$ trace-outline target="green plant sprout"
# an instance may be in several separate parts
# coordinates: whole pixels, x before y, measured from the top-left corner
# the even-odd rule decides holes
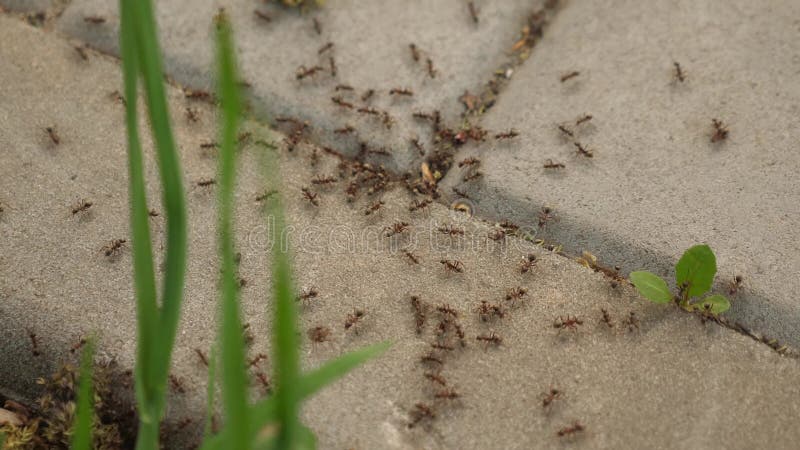
[[[700,311],[716,315],[727,311],[730,307],[730,302],[724,295],[714,294],[699,299],[710,290],[717,270],[715,256],[709,245],[696,245],[686,251],[675,266],[676,272],[676,283],[679,291],[674,295],[670,291],[665,280],[648,271],[638,271],[630,273],[630,280],[642,296],[656,303],[667,303],[674,300],[679,306],[688,311]]]
[[[92,383],[92,370],[94,350],[94,339],[88,339],[84,347],[81,360],[79,388],[77,396],[77,409],[73,434],[70,448],[73,450],[90,450],[93,448],[92,441],[92,428],[94,416],[94,397]]]

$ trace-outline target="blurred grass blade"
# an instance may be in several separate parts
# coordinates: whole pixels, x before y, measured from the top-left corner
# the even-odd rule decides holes
[[[77,399],[77,409],[73,435],[71,441],[71,450],[92,450],[92,428],[94,413],[94,401],[92,382],[94,343],[94,339],[88,339],[83,350],[80,371],[80,378]]]
[[[0,432],[0,449],[3,449],[5,445],[5,443],[6,437],[4,433]]]
[[[248,449],[247,428],[247,388],[248,384],[245,366],[245,347],[240,316],[234,257],[233,236],[233,214],[234,200],[233,196],[236,158],[236,137],[241,105],[239,98],[230,24],[225,14],[222,10],[216,18],[217,41],[218,88],[222,109],[222,115],[218,211],[219,209],[219,240],[222,268],[221,301],[222,324],[220,334],[222,365],[222,388],[226,427],[224,432],[227,449],[244,450]]]

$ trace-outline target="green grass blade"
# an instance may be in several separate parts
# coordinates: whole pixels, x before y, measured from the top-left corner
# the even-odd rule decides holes
[[[5,443],[6,437],[4,433],[0,432],[0,449],[3,449],[5,445]]]
[[[80,372],[79,388],[77,398],[77,407],[75,424],[71,442],[71,450],[91,450],[92,446],[92,426],[94,414],[94,399],[92,389],[92,377],[93,365],[94,343],[94,339],[88,339],[83,351]]]
[[[382,342],[343,355],[301,376],[297,383],[297,389],[298,401],[301,401],[313,395],[328,384],[334,381],[359,365],[370,359],[378,356],[384,352],[391,346],[391,342]],[[270,423],[278,421],[278,410],[276,397],[272,396],[258,402],[251,407],[247,432],[250,439],[254,439],[261,429]],[[215,450],[224,448],[224,442],[221,435],[217,435],[203,444],[202,450]]]
[[[135,22],[132,9],[133,2],[126,0],[121,0],[120,44],[126,103],[126,119],[128,151],[131,239],[133,258],[138,327],[136,373],[136,391],[142,420],[148,420],[145,405],[149,404],[156,375],[154,360],[155,337],[158,329],[158,313],[153,258],[150,236],[142,154],[138,132],[137,111],[137,89],[138,75]]]
[[[218,92],[220,96],[222,109],[221,145],[219,179],[219,233],[222,273],[221,301],[222,305],[222,323],[220,334],[222,365],[222,388],[226,427],[225,432],[226,447],[237,450],[244,450],[248,447],[247,430],[247,378],[245,366],[245,345],[242,333],[235,268],[233,238],[233,221],[235,165],[236,157],[236,136],[241,107],[239,97],[230,25],[223,11],[216,17],[217,36]]]
[[[157,344],[153,349],[157,366],[156,388],[159,392],[154,399],[154,407],[160,412],[163,408],[164,394],[183,296],[187,249],[186,212],[181,170],[171,128],[163,82],[162,67],[151,0],[131,0],[136,24],[136,36],[138,63],[145,91],[149,116],[158,158],[167,231],[165,266]]]

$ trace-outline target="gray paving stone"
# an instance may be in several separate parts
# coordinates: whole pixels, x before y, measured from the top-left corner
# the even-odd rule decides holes
[[[704,3],[677,1],[654,3],[619,0],[610,3],[570,2],[554,20],[544,38],[483,122],[487,129],[517,128],[522,135],[512,142],[493,142],[462,149],[455,161],[477,154],[484,177],[464,184],[465,170],[455,167],[444,180],[444,190],[462,189],[474,199],[479,214],[522,221],[546,239],[555,240],[577,255],[586,249],[612,265],[621,265],[625,272],[645,268],[667,275],[682,251],[696,243],[709,243],[717,254],[721,279],[718,289],[724,292],[735,273],[744,275],[744,288],[734,297],[730,317],[779,339],[800,343],[800,305],[796,298],[800,260],[800,184],[796,180],[800,162],[797,150],[800,139],[800,5],[796,2],[709,1]],[[577,155],[571,140],[556,128],[564,123],[577,134],[574,139],[596,152],[592,159]],[[716,117],[731,130],[726,140],[711,144],[712,122]],[[539,231],[537,214],[544,205],[552,207],[556,218]],[[679,62],[685,73],[685,83],[674,80],[673,62]],[[567,164],[563,171],[542,168],[546,160]],[[578,70],[580,75],[562,84],[561,75]],[[594,118],[580,127],[574,122],[585,113]]]
[[[798,439],[798,360],[780,355],[748,337],[670,308],[649,304],[626,285],[613,289],[603,276],[527,242],[509,237],[504,245],[486,239],[491,226],[435,204],[425,211],[409,213],[410,194],[399,188],[385,193],[380,211],[366,216],[363,210],[379,197],[363,194],[349,203],[341,193],[341,182],[319,192],[318,208],[301,199],[300,190],[315,175],[337,174],[339,161],[317,150],[318,164],[309,163],[316,147],[301,145],[293,152],[279,150],[281,189],[286,196],[297,287],[315,287],[320,297],[301,308],[302,330],[321,325],[331,328],[332,341],[302,346],[304,365],[311,368],[346,351],[386,339],[395,342],[391,350],[321,392],[304,406],[303,419],[319,436],[320,448],[552,448],[560,444],[586,448],[792,448]],[[112,94],[122,83],[117,61],[91,52],[83,61],[66,41],[6,17],[0,19],[0,75],[0,202],[4,208],[0,216],[0,391],[30,396],[36,392],[35,377],[44,375],[81,335],[97,333],[101,355],[118,360],[121,369],[131,368],[135,347],[135,319],[129,250],[109,259],[100,250],[109,240],[128,236],[124,110]],[[173,372],[183,380],[188,392],[170,396],[169,419],[173,424],[188,416],[197,420],[181,432],[167,430],[167,448],[186,448],[196,440],[204,401],[205,372],[193,349],[208,348],[213,339],[216,304],[215,198],[213,189],[198,187],[196,181],[215,176],[214,152],[199,150],[199,144],[214,139],[214,114],[209,104],[187,101],[176,87],[168,91],[188,194],[190,259]],[[254,198],[264,192],[258,137],[281,139],[251,122],[252,141],[241,152],[236,225],[241,262],[243,312],[256,340],[252,352],[268,352],[269,280],[263,211]],[[425,379],[420,357],[430,351],[439,314],[433,308],[446,303],[458,311],[468,345],[441,356],[445,361],[440,373],[462,398],[433,401],[437,388]],[[481,300],[503,303],[510,287],[526,287],[527,295],[501,319],[482,322],[475,311]],[[409,413],[417,402],[435,403],[437,418],[409,430]],[[149,139],[144,139],[150,199],[158,199],[157,174]],[[416,333],[409,295],[418,295],[429,307],[421,334]],[[344,318],[355,307],[368,312],[357,334],[344,331]],[[584,323],[576,332],[555,330],[554,319],[576,314]],[[574,438],[558,439],[556,432],[578,419],[587,430]],[[397,221],[408,221],[412,231],[386,239],[383,228]],[[446,273],[439,262],[443,257],[462,260],[466,273]],[[480,346],[476,336],[495,332],[504,339],[498,348]],[[565,394],[545,411],[540,394],[554,387]],[[163,241],[163,216],[151,218],[156,252]],[[94,201],[88,214],[72,215],[71,207],[79,198]],[[450,238],[435,230],[444,224],[463,227],[465,236]],[[539,258],[529,273],[519,273],[520,258],[532,252]],[[32,356],[28,330],[38,333],[40,356]],[[199,122],[191,123],[183,115],[187,103],[198,110]],[[411,248],[421,262],[414,266],[397,248]],[[601,307],[610,312],[614,328],[600,323]],[[61,143],[54,145],[43,128],[55,127]],[[639,320],[630,330],[623,322],[632,311]]]
[[[211,21],[219,6],[224,6],[232,17],[244,77],[252,86],[253,107],[260,114],[270,116],[296,116],[315,125],[313,140],[324,145],[332,145],[352,155],[356,154],[362,141],[376,149],[383,147],[390,150],[391,156],[378,155],[369,159],[400,171],[412,170],[417,174],[422,157],[409,140],[417,135],[424,143],[430,139],[430,126],[412,118],[412,112],[440,110],[445,120],[456,123],[462,108],[457,98],[467,89],[475,90],[491,77],[494,70],[508,59],[505,52],[517,38],[527,14],[542,4],[540,0],[478,1],[479,24],[472,23],[465,2],[458,0],[405,2],[336,0],[327,2],[325,7],[305,14],[279,7],[270,8],[252,1],[193,1],[190,8],[185,1],[157,1],[157,15],[168,74],[188,86],[205,88],[209,87],[212,56]],[[79,0],[73,1],[60,20],[59,28],[105,51],[117,54],[117,0]],[[334,105],[330,98],[337,95],[358,107],[364,105],[360,98],[370,88],[377,92],[366,105],[389,112],[396,123],[388,130],[378,118]],[[299,66],[313,67],[318,64],[327,70],[313,77],[297,81],[296,72]],[[87,25],[82,18],[90,15],[107,16],[108,22],[101,25]],[[415,93],[412,98],[389,95],[392,88],[409,88]],[[413,42],[421,49],[421,61],[414,64],[408,47]],[[428,56],[432,59],[437,74],[435,80],[428,77],[425,60]],[[358,134],[338,135],[332,131],[350,124]],[[333,90],[337,84],[348,84],[357,90],[353,93]],[[268,23],[254,15],[254,8],[269,14],[273,19]],[[337,75],[332,77],[328,68],[330,55],[336,59]],[[333,49],[318,56],[318,50],[328,42],[334,43]],[[311,19],[317,19],[323,28],[320,36],[314,31]]]

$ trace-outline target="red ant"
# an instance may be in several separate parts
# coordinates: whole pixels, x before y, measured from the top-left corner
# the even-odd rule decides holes
[[[272,21],[272,17],[269,15],[263,12],[258,10],[254,10],[253,12],[256,17],[268,23]]]
[[[344,326],[345,330],[349,330],[352,327],[356,335],[358,333],[358,323],[362,320],[366,313],[362,310],[358,309],[354,309],[354,311],[352,314],[348,314]]]
[[[580,71],[573,71],[563,75],[560,77],[560,81],[563,83],[567,81],[580,75]]]
[[[332,176],[326,176],[318,175],[312,179],[310,183],[317,185],[322,185],[334,183],[337,181],[336,177]]]
[[[516,137],[519,135],[519,132],[513,129],[504,132],[496,134],[495,134],[494,138],[498,140],[503,139],[508,139]]]
[[[585,428],[579,421],[574,421],[572,425],[564,427],[557,432],[557,436],[562,437],[574,434],[585,430]]]
[[[712,119],[712,125],[714,129],[714,133],[711,137],[711,142],[714,143],[727,139],[729,131],[727,127],[723,123],[723,122],[717,119]]]
[[[194,350],[203,365],[207,367],[209,366],[209,361],[207,357],[203,351],[197,348],[194,349]]]
[[[447,382],[445,378],[439,374],[437,373],[433,373],[428,372],[424,373],[425,378],[426,378],[431,381],[439,384],[442,386],[447,386]]]
[[[430,419],[434,419],[436,415],[433,409],[429,406],[423,403],[416,403],[415,408],[412,412],[412,419],[408,426],[409,428],[413,428],[415,426],[421,421],[426,418]]]
[[[54,145],[59,145],[61,141],[61,140],[55,129],[55,127],[46,127],[45,130],[47,132],[50,139]]]
[[[413,96],[413,91],[407,88],[392,88],[389,92],[390,95]]]
[[[502,338],[494,332],[492,332],[489,335],[483,334],[477,336],[475,340],[484,341],[487,348],[489,344],[493,345],[498,346],[502,343]]]
[[[409,228],[410,224],[403,222],[397,222],[390,226],[384,227],[385,236],[390,237],[400,233],[406,232]]]
[[[517,300],[521,300],[527,293],[527,289],[519,286],[513,288],[509,290],[505,298],[507,302],[508,301],[512,302],[513,305]]]
[[[433,396],[437,399],[450,399],[450,400],[459,398],[460,394],[454,390],[452,389],[443,389],[445,390],[441,390]]]
[[[504,241],[506,237],[506,232],[504,229],[500,228],[494,228],[488,232],[487,236],[491,239],[495,241]]]
[[[593,158],[594,155],[593,150],[589,149],[578,142],[574,142],[573,144],[576,148],[576,153],[580,155],[582,155],[588,158]]]
[[[317,198],[318,194],[311,191],[308,188],[304,187],[301,190],[303,194],[303,198],[310,202],[311,204],[315,206],[319,206],[319,203]]]
[[[542,405],[543,409],[547,409],[552,405],[553,401],[561,398],[562,392],[559,390],[551,387],[549,391],[541,394],[542,401]]]
[[[680,82],[684,82],[685,80],[685,74],[681,66],[678,62],[673,62],[674,68],[675,68],[674,77]]]
[[[578,126],[586,122],[590,121],[593,117],[593,116],[589,114],[585,114],[585,115],[576,120],[576,121],[575,125]]]
[[[553,162],[552,159],[547,159],[544,164],[543,167],[546,169],[561,169],[565,168],[565,164],[556,162]]]
[[[418,49],[414,43],[410,43],[409,46],[411,52],[412,58],[417,63],[420,59],[420,54]]]
[[[39,348],[37,336],[35,332],[30,328],[28,330],[28,335],[32,345],[32,351],[31,351],[33,356],[39,356],[42,354],[39,350]]]
[[[411,296],[411,303],[414,310],[414,314],[416,326],[416,331],[418,335],[422,332],[422,328],[426,319],[425,311],[425,307],[417,296]]]
[[[528,254],[523,260],[520,266],[520,273],[527,273],[532,269],[535,264],[537,259],[534,254]]]
[[[478,13],[478,11],[474,4],[475,3],[471,1],[467,4],[469,12],[472,19],[475,24],[478,24],[479,20]]]
[[[433,62],[431,58],[427,58],[426,61],[428,75],[429,75],[431,79],[436,78],[437,72],[435,68],[434,67]]]
[[[443,259],[439,261],[444,267],[446,272],[452,272],[463,273],[464,269],[463,265],[460,261]]]
[[[463,229],[454,226],[448,225],[444,226],[441,226],[437,228],[439,232],[452,236],[461,235],[462,237],[465,233]]]
[[[571,138],[574,137],[574,132],[568,128],[563,125],[558,125],[558,130],[565,135]]]
[[[630,311],[629,316],[625,319],[624,319],[622,323],[627,326],[629,331],[634,331],[634,329],[639,330],[639,321],[637,317],[636,316],[634,311]]]
[[[369,89],[361,96],[361,100],[364,102],[368,101],[373,95],[374,95],[375,91],[374,89]]]
[[[730,295],[734,295],[737,294],[743,283],[743,276],[737,274],[729,284],[729,286],[728,291]]]
[[[419,200],[414,200],[412,204],[409,208],[409,211],[413,212],[416,211],[424,209],[431,205],[433,201],[432,199],[423,199],[425,200],[417,201]]]
[[[321,66],[314,66],[307,68],[304,66],[300,66],[296,71],[296,79],[301,80],[307,77],[315,75],[318,72],[324,70]]]
[[[318,50],[318,54],[321,54],[333,48],[334,44],[333,42],[327,42],[325,45]]]
[[[311,20],[313,21],[313,25],[315,32],[319,35],[321,35],[322,31],[322,29],[320,21],[315,17]]]
[[[354,127],[353,126],[348,124],[349,125],[343,126],[345,127],[335,129],[334,132],[337,134],[348,134],[352,133],[356,131]]]
[[[541,208],[540,212],[538,214],[538,220],[539,218],[538,224],[539,228],[543,228],[549,220],[553,219],[552,210],[550,207],[545,206]]]
[[[102,249],[104,252],[105,256],[109,257],[115,255],[120,251],[122,247],[127,241],[126,239],[114,239],[103,247]]]
[[[311,341],[319,343],[324,342],[330,338],[331,331],[328,327],[322,326],[317,326],[308,330],[308,335]]]
[[[444,304],[437,307],[437,311],[444,315],[450,315],[456,318],[458,317],[458,311],[453,308],[448,304]]]
[[[333,96],[335,97],[331,97],[332,102],[341,107],[343,107],[349,109],[354,109],[355,107],[353,104],[348,102],[344,100],[341,97],[337,96]]]
[[[560,317],[554,322],[553,327],[559,329],[559,333],[564,329],[568,328],[574,331],[577,331],[577,327],[583,324],[581,320],[576,317],[567,316],[566,318]]]
[[[614,324],[609,313],[606,309],[602,308],[601,307],[602,319],[601,317],[601,322],[606,324],[609,328],[613,328]]]
[[[92,207],[93,203],[89,201],[84,200],[80,200],[72,209],[72,215],[74,215],[80,212],[86,212],[88,209]]]
[[[83,18],[85,23],[88,23],[96,25],[105,23],[107,19],[101,16],[86,16]]]
[[[379,200],[372,204],[368,206],[366,210],[365,211],[365,215],[369,215],[373,213],[378,211],[385,203],[385,202]]]
[[[484,300],[481,301],[481,305],[477,307],[475,311],[478,313],[482,321],[487,321],[493,317],[504,318],[505,313],[501,305],[496,304],[492,304]]]
[[[481,162],[479,158],[473,157],[468,157],[458,163],[458,167],[460,168],[466,166],[477,166]]]
[[[419,257],[408,250],[403,250],[404,255],[414,264],[420,264]]]

